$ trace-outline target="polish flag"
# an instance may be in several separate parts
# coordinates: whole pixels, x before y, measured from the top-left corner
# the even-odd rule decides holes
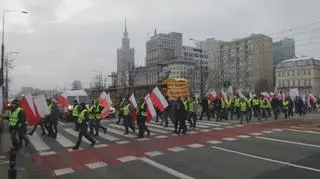
[[[316,100],[314,96],[310,93],[309,96],[310,100],[315,101]]]
[[[228,103],[228,99],[226,94],[222,89],[220,94],[221,95],[219,95],[222,100],[227,103]]]
[[[137,117],[137,113],[136,112],[138,108],[138,107],[134,94],[132,94],[129,99],[129,100],[131,104],[131,105],[136,109],[132,111],[131,113],[132,117],[132,120],[135,121]]]
[[[57,104],[60,104],[63,108],[65,112],[67,112],[69,105],[67,98],[65,94],[61,94],[57,99]]]
[[[230,85],[227,91],[227,93],[233,96],[235,89],[231,86]]]
[[[156,113],[154,106],[153,106],[151,98],[149,94],[145,97],[145,101],[147,105],[147,122],[150,122],[152,118],[156,117],[157,114]]]
[[[33,125],[38,124],[40,120],[40,116],[38,112],[35,107],[33,100],[33,99],[30,93],[26,95],[21,97],[20,100],[20,105],[21,107],[24,111],[29,125]]]
[[[158,87],[155,87],[150,96],[152,101],[159,110],[161,112],[162,112],[168,107],[168,103],[160,91]]]
[[[110,107],[109,103],[107,99],[107,94],[103,91],[100,95],[98,101],[99,99],[99,103],[103,108],[103,109],[101,113],[102,118],[106,118],[108,115],[109,111],[109,107]]]
[[[110,105],[111,107],[113,104],[113,103],[110,96],[110,93],[107,93],[107,98],[106,98],[108,102]]]
[[[209,92],[208,97],[211,101],[215,101],[213,100],[215,99],[217,95],[215,91],[211,91],[212,92]]]

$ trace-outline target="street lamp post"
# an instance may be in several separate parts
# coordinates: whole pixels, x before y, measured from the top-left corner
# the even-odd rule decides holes
[[[2,85],[2,90],[4,94],[5,99],[8,99],[8,94],[9,86],[8,88],[9,82],[9,77],[8,79],[9,73],[10,63],[9,59],[10,60],[9,58],[11,54],[19,54],[19,52],[8,52],[7,55],[7,57],[4,64],[5,68],[5,85]]]
[[[5,14],[11,12],[20,12],[18,11],[10,10],[3,10],[2,13],[2,36],[1,53],[1,72],[0,81],[0,85],[3,86],[4,82],[4,59],[5,47],[4,42],[5,26]],[[20,11],[21,13],[27,14],[29,12],[25,11]],[[2,96],[4,96],[4,91],[2,91]]]

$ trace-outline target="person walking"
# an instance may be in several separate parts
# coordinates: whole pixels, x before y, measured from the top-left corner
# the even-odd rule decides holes
[[[91,143],[91,147],[93,147],[94,146],[96,142],[90,135],[87,130],[88,126],[89,116],[88,111],[84,102],[79,105],[79,109],[80,113],[77,121],[79,125],[79,130],[78,137],[76,145],[72,148],[74,150],[78,150],[82,140],[83,135],[87,140],[89,140]]]

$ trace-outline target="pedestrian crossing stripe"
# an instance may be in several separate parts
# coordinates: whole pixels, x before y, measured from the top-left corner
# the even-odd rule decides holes
[[[79,132],[72,130],[74,129],[68,128],[63,129],[68,133],[77,138],[78,136],[78,134]],[[83,136],[82,139],[82,141],[88,144],[91,144],[91,142]],[[97,139],[96,141],[95,139],[96,143],[100,143]]]
[[[124,129],[123,130],[125,129],[124,126],[122,126],[114,124],[110,124],[110,126],[120,129]],[[150,135],[152,136],[156,134],[151,132]],[[135,135],[135,137],[136,137],[136,136]]]
[[[172,131],[175,129],[172,127],[168,127],[170,126],[166,127],[161,125],[150,123],[148,123],[147,126],[150,127],[162,129],[168,131]]]
[[[57,136],[56,141],[62,145],[64,147],[71,147],[75,146],[75,142],[74,144],[73,142],[62,135],[58,133]]]
[[[46,144],[39,136],[35,131],[32,136],[28,136],[29,139],[34,148],[37,152],[43,151],[50,150],[50,147],[47,145]]]

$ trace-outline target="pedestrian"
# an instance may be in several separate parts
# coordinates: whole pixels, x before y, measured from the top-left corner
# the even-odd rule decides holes
[[[285,118],[289,117],[288,116],[288,114],[289,104],[288,97],[284,99],[282,103],[282,107]]]
[[[241,115],[241,112],[240,99],[238,95],[237,95],[233,98],[235,98],[234,103],[235,109],[235,113],[237,117],[237,119],[238,121]]]
[[[247,122],[248,123],[249,123],[248,114],[247,116],[248,105],[245,99],[243,98],[241,98],[240,102],[239,100],[240,108],[240,119],[242,124],[243,122],[243,117],[245,117]]]
[[[90,134],[92,135],[94,134],[95,122],[95,118],[96,114],[95,113],[96,109],[96,105],[95,100],[92,100],[92,101],[89,107],[88,112],[89,122],[89,126]]]
[[[190,117],[189,119],[189,112],[190,104],[190,100],[186,97],[185,97],[183,102],[186,112],[186,116],[185,120],[187,120],[188,121],[191,128],[193,127],[193,122],[192,122]]]
[[[203,98],[201,102],[202,109],[201,114],[199,120],[202,120],[202,118],[204,114],[205,113],[206,113],[208,121],[210,120],[209,109],[210,100],[206,98]]]
[[[253,103],[252,100],[248,94],[246,98],[246,99],[248,106],[248,117],[250,121],[252,117],[252,112],[253,108],[252,110]]]
[[[253,106],[253,110],[255,118],[259,118],[260,114],[260,101],[257,96],[254,96],[253,100],[252,101]]]
[[[169,116],[171,120],[174,124],[174,122],[171,116],[172,104],[172,103],[173,102],[169,101],[169,97],[167,96],[165,96],[166,102],[167,100],[168,105],[164,112],[163,113],[163,119],[161,124],[162,126],[164,121],[165,125],[163,126],[167,127],[169,126],[169,122],[168,120]]]
[[[278,118],[278,115],[280,110],[279,110],[281,105],[281,101],[279,100],[280,99],[274,96],[271,101],[271,105],[273,113],[274,119],[275,120],[279,119]]]
[[[128,97],[125,101],[123,109],[124,124],[125,128],[125,133],[123,134],[127,135],[129,132],[129,126],[132,130],[134,134],[135,132],[135,126],[134,128],[133,123],[131,113],[133,109],[133,108],[130,103],[128,99]]]
[[[39,125],[40,125],[42,131],[41,135],[44,136],[42,135],[46,135],[45,128],[48,132],[48,136],[49,136],[49,132],[48,127],[49,129],[48,119],[47,121],[48,117],[49,116],[45,116],[45,117],[40,119],[38,123],[34,125],[33,130],[32,128],[31,132],[27,133],[27,134],[32,136],[36,130]],[[47,102],[46,100],[50,113],[52,109],[52,104],[51,99],[47,99]]]
[[[80,107],[78,101],[79,100],[74,100],[74,103],[72,111],[72,116],[75,126],[75,130],[78,131],[79,131],[80,127],[80,123],[79,125],[78,120],[80,111]]]
[[[292,99],[290,98],[287,100],[289,101],[288,108],[288,116],[291,117],[289,116],[293,117],[294,113],[293,108],[294,110],[294,103]]]
[[[52,100],[52,102],[49,108],[51,111],[48,117],[47,126],[48,124],[48,132],[49,132],[48,136],[52,137],[54,139],[58,138],[57,137],[58,129],[57,127],[60,116],[60,110],[57,104],[57,102],[56,100]]]
[[[175,113],[175,117],[177,124],[175,127],[175,131],[179,136],[182,129],[182,134],[185,134],[187,130],[187,128],[185,124],[185,120],[187,116],[186,115],[186,110],[184,105],[180,97],[178,97],[176,102],[175,105],[174,109]],[[177,130],[178,125],[179,125],[179,129]]]
[[[87,130],[88,126],[89,116],[88,111],[86,107],[85,103],[81,103],[78,108],[79,108],[79,111],[81,111],[78,118],[77,122],[79,125],[79,132],[77,142],[75,146],[71,149],[75,150],[79,149],[81,142],[83,136],[88,140],[91,142],[91,147],[93,147],[94,146],[96,142],[90,135]]]
[[[99,136],[99,130],[102,129],[105,134],[107,130],[107,128],[101,125],[102,116],[101,114],[104,109],[103,106],[100,105],[96,99],[95,101],[95,106],[96,104],[95,111],[95,131],[96,131],[95,135],[96,137]]]
[[[26,132],[22,130],[25,130],[24,126],[26,122],[26,118],[25,113],[19,105],[19,103],[18,99],[16,99],[11,102],[8,122],[10,137],[12,143],[13,149],[13,150],[18,151],[21,149],[22,145],[23,145],[22,140],[25,140],[26,144],[26,147],[29,143],[29,141],[26,137],[23,132]],[[19,137],[19,140],[16,138]]]
[[[225,117],[227,121],[230,113],[230,119],[233,120],[234,106],[234,101],[233,97],[228,96],[227,98],[228,100],[226,106],[226,112]]]
[[[139,132],[138,136],[139,138],[143,138],[144,136],[145,131],[147,131],[147,135],[149,138],[150,134],[150,131],[146,125],[147,115],[147,106],[144,99],[141,99],[138,105],[137,118],[137,122],[139,123],[138,128],[139,126]]]
[[[124,118],[123,113],[125,103],[125,99],[123,98],[121,102],[119,103],[118,110],[118,119],[117,124],[119,125],[122,118]]]
[[[191,121],[192,119],[192,125],[193,123],[192,127],[194,128],[196,127],[197,117],[197,113],[196,115],[197,109],[197,104],[195,100],[195,98],[196,97],[192,96],[190,101],[189,102],[189,114],[188,119],[189,117],[188,121]]]

